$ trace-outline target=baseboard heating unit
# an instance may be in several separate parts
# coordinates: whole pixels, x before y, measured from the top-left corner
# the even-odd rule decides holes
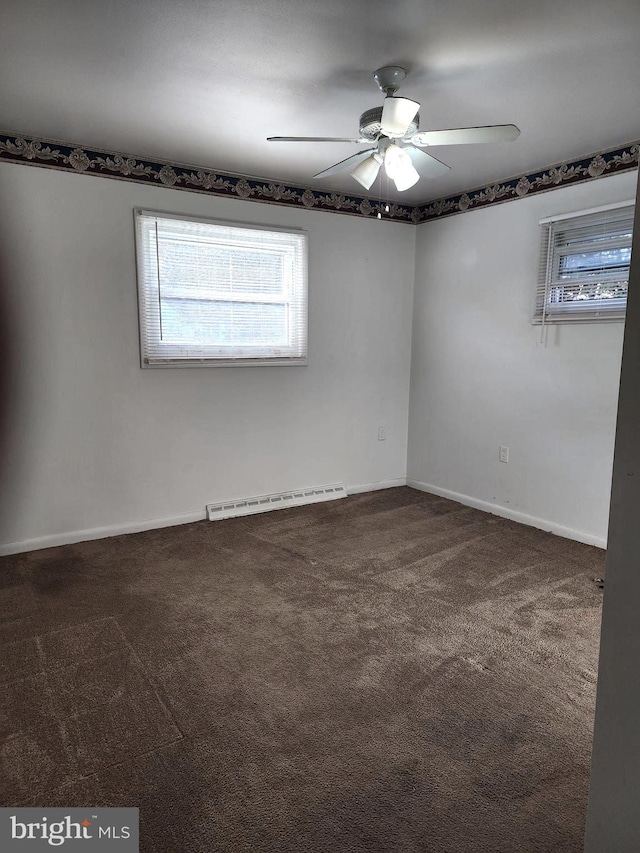
[[[347,497],[346,488],[341,484],[333,484],[331,485],[319,486],[268,495],[253,497],[207,505],[207,518],[211,521],[260,513],[287,507],[304,505]]]

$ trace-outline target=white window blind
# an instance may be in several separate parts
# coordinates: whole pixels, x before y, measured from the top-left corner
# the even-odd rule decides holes
[[[541,220],[541,237],[540,262],[534,318],[534,322],[549,323],[595,320],[621,320],[625,315],[634,213],[633,201],[574,214]]]
[[[306,364],[307,351],[307,238],[304,232],[265,229],[234,224],[181,218],[137,209],[135,213],[142,365],[148,367],[174,366]]]

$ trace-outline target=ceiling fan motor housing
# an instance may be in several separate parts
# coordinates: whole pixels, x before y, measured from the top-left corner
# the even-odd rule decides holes
[[[382,134],[381,122],[383,107],[377,107],[366,111],[360,116],[359,125],[360,134],[362,138],[374,141]],[[409,141],[414,134],[418,131],[420,120],[419,114],[416,115],[408,127],[402,139]]]
[[[385,66],[376,70],[373,76],[381,91],[388,95],[394,95],[406,77],[406,70],[399,66]]]

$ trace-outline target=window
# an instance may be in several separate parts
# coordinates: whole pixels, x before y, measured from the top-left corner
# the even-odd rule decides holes
[[[633,201],[573,214],[541,220],[541,253],[534,322],[561,322],[622,319],[625,315],[634,213]]]
[[[307,351],[307,240],[304,232],[264,229],[259,227],[182,218],[147,211],[135,210],[141,349],[141,360],[144,367],[231,365],[305,364]]]

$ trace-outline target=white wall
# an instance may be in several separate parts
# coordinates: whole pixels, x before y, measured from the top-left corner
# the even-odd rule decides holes
[[[627,173],[424,224],[417,229],[412,365],[409,425],[408,476],[410,483],[568,536],[604,546],[606,537],[623,326],[622,322],[555,326],[549,329],[547,346],[540,345],[540,327],[530,324],[538,266],[540,218],[635,197],[636,173]],[[509,464],[498,462],[499,445],[510,447]]]
[[[53,544],[107,532],[203,515],[205,503],[340,481],[350,488],[405,480],[415,228],[408,225],[225,199],[10,164],[0,164],[0,264],[9,334],[8,348],[15,356],[3,445],[3,506],[0,515],[0,542],[7,551]],[[143,370],[139,366],[133,207],[308,229],[309,235],[309,366]],[[379,425],[386,427],[387,441],[376,440]]]

